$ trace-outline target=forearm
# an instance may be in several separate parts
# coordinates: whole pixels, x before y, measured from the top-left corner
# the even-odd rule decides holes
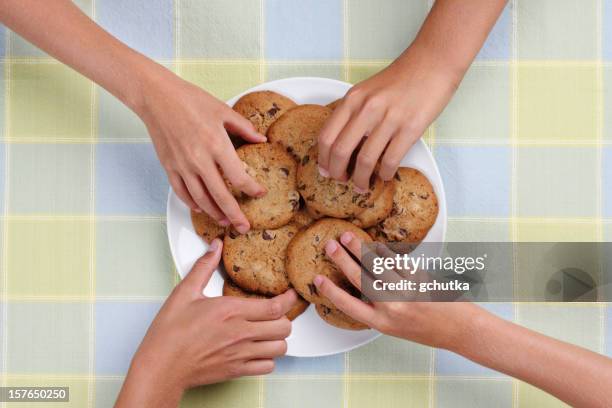
[[[475,0],[467,1],[445,0],[436,0],[429,14],[412,44],[398,59],[398,63],[410,58],[413,54],[419,55],[417,59],[422,59],[424,64],[434,63],[443,65],[453,73],[460,80],[481,48],[494,24],[503,10],[507,0]]]
[[[473,320],[471,329],[464,340],[452,350],[478,363],[522,380],[542,389],[573,406],[589,407],[612,406],[612,396],[609,391],[612,387],[612,359],[579,347],[556,340],[503,320],[483,311]]]
[[[143,103],[141,90],[146,87],[147,83],[165,74],[165,68],[126,46],[108,33],[94,22],[69,0],[40,1],[36,0],[0,0],[0,21],[8,27],[41,49],[100,85],[114,95],[136,112]]]
[[[175,383],[177,373],[173,373],[172,370],[161,370],[156,367],[155,356],[147,359],[139,349],[133,360],[115,405],[116,408],[146,407],[163,408],[171,408],[178,407],[183,393],[181,387]]]

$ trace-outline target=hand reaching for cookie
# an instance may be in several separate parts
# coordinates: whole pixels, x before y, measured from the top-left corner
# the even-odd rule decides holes
[[[250,229],[250,224],[226,184],[224,178],[231,183],[233,189],[251,196],[263,196],[266,192],[265,188],[248,175],[229,138],[228,133],[239,136],[249,142],[255,143],[267,141],[264,135],[257,133],[251,123],[226,105],[201,89],[177,77],[168,71],[160,80],[152,81],[155,85],[148,87],[145,92],[144,103],[136,110],[147,126],[161,162],[167,172],[169,180],[175,193],[190,207],[196,211],[204,210],[222,226],[233,225],[241,233],[246,233]]]
[[[341,289],[325,276],[317,275],[314,281],[320,295],[325,296],[339,309],[354,319],[387,334],[431,346],[448,349],[478,363],[522,380],[542,389],[572,406],[591,407],[612,406],[612,395],[609,391],[612,386],[612,359],[585,349],[545,336],[497,317],[472,303],[422,302],[411,301],[366,303]],[[361,258],[362,241],[350,232],[344,232],[340,238],[340,243],[332,239],[326,243],[326,254],[342,271],[357,289],[361,289],[361,267],[350,255]]]
[[[384,180],[390,180],[409,148],[418,140],[447,104],[505,5],[505,0],[481,0],[466,2],[458,2],[451,0],[437,0],[413,43],[387,68],[370,78],[354,86],[337,106],[334,113],[320,133],[318,138],[320,175],[344,181],[351,177],[359,190],[366,190],[371,176],[379,163],[378,175]],[[352,157],[356,157],[354,170],[348,175],[347,168]]]
[[[210,298],[201,294],[220,260],[222,243],[218,238],[211,243],[208,253],[197,261],[192,270],[170,295],[153,322],[134,357],[117,403],[116,407],[151,406],[177,406],[183,392],[188,388],[200,385],[214,383],[246,375],[260,375],[270,373],[274,368],[274,358],[285,354],[287,349],[286,339],[291,332],[291,322],[284,316],[296,303],[297,297],[293,289],[271,299],[247,299],[227,296]]]

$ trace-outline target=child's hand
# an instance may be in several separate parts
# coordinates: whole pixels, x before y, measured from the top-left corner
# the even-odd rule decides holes
[[[287,349],[286,339],[291,331],[291,324],[284,314],[296,303],[297,297],[293,289],[272,299],[245,299],[233,297],[206,298],[202,293],[221,257],[221,241],[216,238],[211,245],[210,252],[198,260],[191,271],[173,291],[152,323],[133,360],[119,402],[139,402],[139,406],[155,406],[148,403],[157,394],[170,401],[167,406],[172,406],[172,399],[179,399],[185,389],[199,385],[214,383],[242,376],[267,374],[274,370],[273,358],[284,355]],[[144,396],[145,391],[152,395]]]
[[[406,301],[402,302],[375,302],[368,304],[342,290],[326,277],[319,275],[313,280],[320,293],[329,299],[341,310],[355,319],[386,334],[417,342],[426,345],[450,349],[457,351],[470,331],[473,318],[482,313],[481,309],[469,303],[421,302]],[[326,253],[348,278],[356,288],[361,289],[361,267],[338,242],[331,240],[326,245]],[[342,244],[356,257],[360,260],[362,241],[349,232],[345,232],[341,237]]]
[[[248,175],[243,164],[238,157],[228,136],[228,132],[241,137],[248,142],[262,142],[267,139],[256,132],[251,123],[223,103],[201,89],[181,79],[168,71],[157,74],[161,76],[160,80],[146,81],[154,86],[145,87],[142,106],[135,109],[146,124],[157,151],[160,160],[167,172],[169,181],[177,195],[191,208],[196,211],[203,210],[225,227],[232,223],[240,233],[245,233],[251,227],[225,183],[224,177],[238,190],[252,196],[259,196],[266,193],[265,189]]]
[[[432,57],[429,52],[420,52],[410,47],[406,53],[381,72],[351,88],[334,112],[319,135],[319,166],[322,175],[345,181],[350,175],[346,172],[353,152],[359,147],[363,137],[367,136],[357,155],[352,178],[357,187],[364,190],[368,189],[370,177],[380,159],[379,175],[384,180],[391,179],[405,154],[447,104],[460,81],[461,75],[448,68],[441,62]]]

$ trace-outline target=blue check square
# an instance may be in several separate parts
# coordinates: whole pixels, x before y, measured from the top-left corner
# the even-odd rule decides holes
[[[151,57],[168,59],[174,56],[174,22],[173,0],[149,0],[144,2],[129,0],[96,1],[96,12],[97,22],[112,34],[131,47]]]
[[[0,24],[0,58],[5,57],[6,47],[5,48],[6,43],[7,31],[5,27],[6,26],[4,26]]]
[[[477,56],[477,60],[509,60],[511,55],[512,10],[510,4],[508,4],[503,11],[489,35],[485,43]]]
[[[167,178],[158,160],[153,146],[149,143],[114,143],[96,145],[96,183],[95,202],[97,214],[112,215],[130,214],[145,215],[160,215],[164,213],[168,190]]]
[[[342,0],[311,0],[307,1],[293,0],[267,0],[265,11],[266,15],[265,28],[265,54],[267,59],[338,60],[343,57],[342,34]]]
[[[454,146],[436,146],[435,155],[442,176],[447,197],[448,215],[453,216],[508,216],[510,212],[511,166],[511,151],[509,147],[490,147]]]
[[[453,376],[457,375],[466,376],[504,376],[504,374],[497,372],[477,364],[459,355],[443,349],[436,349],[436,375],[443,376]],[[490,312],[506,320],[512,321],[514,316],[513,305],[510,303],[492,303],[488,304],[480,304]]]
[[[148,328],[161,306],[161,302],[124,303],[106,302],[97,302],[95,309],[95,370],[97,374],[106,375],[123,375],[127,372],[132,356],[137,349]]]
[[[607,61],[612,61],[612,0],[604,0],[603,7],[603,30],[602,35],[603,59]]]

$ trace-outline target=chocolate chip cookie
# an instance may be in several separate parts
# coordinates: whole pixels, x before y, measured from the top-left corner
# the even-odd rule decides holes
[[[297,176],[297,188],[311,213],[325,215],[337,218],[347,218],[352,217],[373,206],[374,202],[383,191],[383,182],[377,176],[373,177],[369,190],[363,193],[358,193],[354,188],[353,182],[349,181],[345,183],[321,176],[319,172],[317,162],[318,150],[315,145],[303,158],[298,167]]]
[[[204,212],[197,213],[192,210],[191,213],[191,217],[192,223],[197,234],[199,236],[206,242],[209,243],[216,238],[223,238],[227,230],[227,227],[220,226],[214,219]]]
[[[295,107],[289,110],[275,122],[271,125],[268,131],[267,136],[270,141],[280,143],[286,150],[294,156],[296,160],[301,161],[308,151],[316,142],[319,134],[325,122],[331,114],[332,110],[324,106],[309,104]]]
[[[297,105],[291,99],[272,91],[258,91],[250,93],[244,95],[234,104],[233,109],[238,113],[250,121],[258,132],[265,135],[270,125],[288,110]]]
[[[292,239],[287,248],[286,259],[286,269],[290,282],[299,294],[309,302],[333,306],[329,300],[319,294],[313,282],[314,277],[319,274],[326,276],[340,287],[356,295],[356,290],[344,274],[327,256],[324,249],[327,242],[332,239],[338,240],[342,233],[349,231],[364,242],[372,242],[368,234],[351,223],[344,220],[325,218],[314,223],[306,229],[301,231]]]
[[[292,157],[279,145],[274,143],[247,144],[237,149],[238,156],[246,165],[246,172],[267,189],[267,194],[262,197],[256,198],[234,191],[241,209],[254,229],[277,228],[286,224],[290,221],[299,206],[299,195],[296,189],[296,164]]]
[[[291,224],[275,229],[251,230],[242,236],[231,232],[225,236],[222,256],[225,269],[230,277],[238,286],[247,291],[269,296],[283,293],[289,289],[290,285],[285,266],[285,261],[288,244],[298,231],[298,227]]]
[[[395,190],[395,183],[392,181],[386,181],[384,184],[382,193],[376,199],[372,204],[372,205],[356,215],[351,220],[354,224],[361,228],[367,228],[375,225],[384,220],[391,212],[393,204],[393,198]]]
[[[246,292],[229,280],[226,280],[224,283],[222,292],[223,296],[230,296],[243,298],[262,299],[266,299],[270,297],[254,293]],[[289,320],[293,320],[303,313],[307,309],[309,305],[303,298],[298,295],[298,299],[296,303],[285,315]]]
[[[391,213],[387,218],[368,230],[373,239],[379,241],[396,242],[417,243],[423,240],[435,222],[439,211],[437,197],[429,180],[418,170],[411,168],[399,168],[393,181],[396,185]]]
[[[319,316],[326,322],[331,325],[342,329],[353,330],[361,330],[368,329],[368,326],[352,318],[334,306],[329,306],[322,304],[316,304],[316,310]]]

